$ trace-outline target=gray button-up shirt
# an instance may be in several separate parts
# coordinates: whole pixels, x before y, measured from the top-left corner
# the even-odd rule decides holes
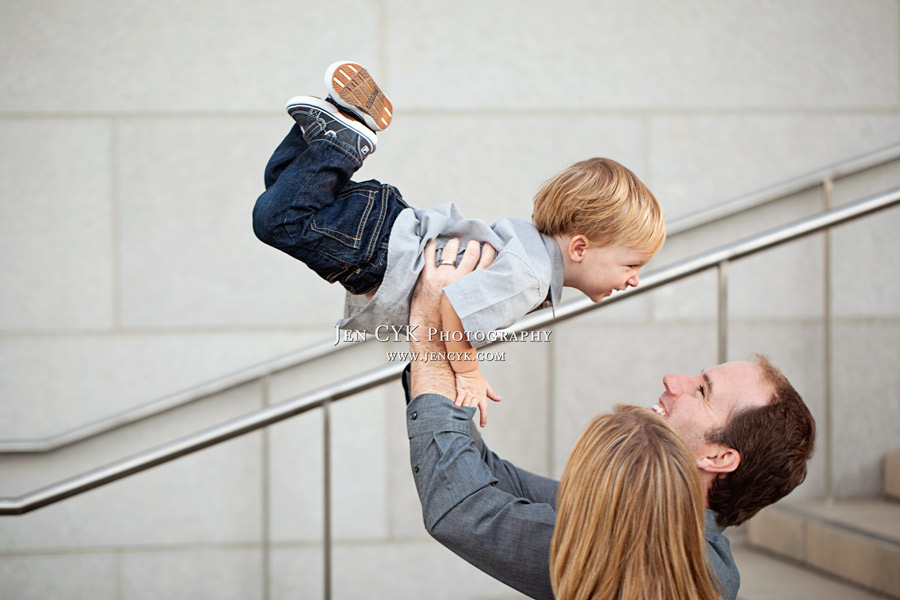
[[[422,506],[425,525],[430,534],[455,553],[481,570],[532,598],[553,600],[549,567],[550,546],[556,517],[555,505],[558,481],[527,472],[498,457],[486,447],[472,422],[475,407],[456,407],[451,400],[437,394],[424,394],[412,400],[407,407],[407,425],[413,474]],[[706,510],[706,536],[708,562],[719,581],[724,600],[737,600],[740,577],[732,556],[728,539],[724,537],[712,511]]]
[[[371,301],[367,302],[364,297],[347,294],[343,319],[337,323],[341,329],[364,330],[374,334],[378,326],[403,326],[408,324],[411,296],[424,263],[424,246],[436,238],[441,249],[449,238],[460,238],[460,256],[468,240],[490,243],[498,252],[490,268],[474,271],[443,289],[467,332],[487,333],[507,327],[532,310],[543,308],[546,300],[555,308],[560,301],[563,279],[563,262],[559,246],[553,238],[540,234],[532,223],[518,218],[504,218],[492,224],[476,219],[466,219],[453,204],[445,204],[433,209],[406,209],[399,214],[391,230],[386,270],[382,283]],[[469,339],[476,348],[487,341],[484,336]]]

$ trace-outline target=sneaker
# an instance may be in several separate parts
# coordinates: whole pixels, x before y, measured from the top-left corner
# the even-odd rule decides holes
[[[331,137],[337,141],[356,149],[360,157],[364,158],[375,151],[377,142],[376,135],[361,123],[352,118],[341,113],[338,107],[327,101],[315,97],[305,96],[299,96],[290,99],[286,105],[287,112],[299,125],[307,143],[324,136]]]
[[[390,124],[392,119],[392,103],[380,89],[366,69],[357,63],[346,61],[340,61],[333,64],[326,70],[325,81],[328,92],[328,97],[341,107],[349,111],[372,130],[377,132],[385,130]]]

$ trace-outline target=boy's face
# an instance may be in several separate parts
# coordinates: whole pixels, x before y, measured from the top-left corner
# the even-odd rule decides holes
[[[639,270],[651,259],[646,253],[620,246],[599,247],[590,245],[581,252],[581,260],[573,266],[573,271],[565,284],[577,289],[586,295],[595,303],[610,295],[614,290],[625,290],[628,286],[635,287],[639,284]]]

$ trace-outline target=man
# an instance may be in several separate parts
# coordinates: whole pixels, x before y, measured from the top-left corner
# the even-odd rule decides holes
[[[426,529],[436,539],[475,566],[532,598],[553,598],[549,572],[549,552],[555,520],[557,481],[523,471],[489,451],[471,422],[474,407],[456,407],[453,371],[445,361],[432,360],[445,350],[441,342],[421,334],[411,341],[412,352],[429,353],[429,361],[414,361],[404,382],[408,395],[407,419],[412,470],[422,505]],[[707,557],[726,600],[736,599],[740,577],[722,529],[740,524],[767,505],[780,499],[803,481],[813,449],[815,426],[812,416],[786,378],[763,357],[757,362],[728,363],[707,369],[697,376],[665,376],[663,393],[652,409],[669,421],[694,456],[705,491]],[[479,260],[478,243],[470,243],[458,267],[435,264],[433,243],[427,250],[424,268],[410,310],[410,322],[421,333],[438,326],[442,287],[476,268],[489,265],[494,251],[487,245]],[[450,241],[443,253],[453,257],[459,242]]]

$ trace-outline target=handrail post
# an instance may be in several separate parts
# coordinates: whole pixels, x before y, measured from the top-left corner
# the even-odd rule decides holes
[[[269,428],[262,428],[261,433],[261,502],[262,508],[261,513],[261,544],[262,600],[271,600],[271,585],[272,571],[271,564],[272,542],[271,531],[272,527],[271,516],[271,440]],[[271,395],[271,377],[267,374],[261,381],[261,405],[264,409],[270,405]]]
[[[824,453],[824,470],[825,496],[827,501],[831,501],[833,494],[833,483],[832,412],[832,303],[831,234],[830,229],[825,229],[823,233],[823,341],[824,393],[824,416],[825,426],[822,430]],[[825,178],[822,183],[824,210],[829,211],[832,207],[832,196],[834,184],[832,178]]]
[[[330,399],[326,399],[322,404],[323,414],[323,532],[323,600],[331,600],[331,547],[332,543],[331,534],[331,476],[330,437]]]
[[[717,295],[718,299],[717,318],[717,364],[721,364],[727,361],[728,351],[728,265],[729,261],[726,259],[718,263],[717,268],[718,279],[717,280]]]

